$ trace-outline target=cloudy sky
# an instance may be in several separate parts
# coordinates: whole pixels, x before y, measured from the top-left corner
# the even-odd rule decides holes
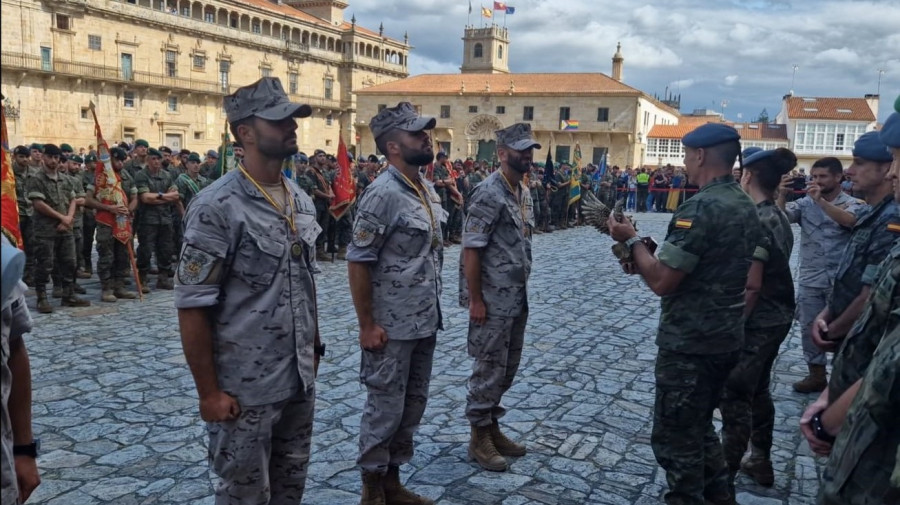
[[[611,58],[620,40],[625,59],[624,82],[648,93],[662,95],[667,87],[682,94],[682,112],[703,108],[724,109],[728,120],[753,120],[765,107],[773,120],[780,108],[782,96],[791,89],[793,66],[797,65],[793,88],[796,95],[861,97],[878,89],[879,73],[882,69],[879,121],[885,121],[900,90],[900,8],[898,0],[671,0],[651,2],[639,0],[509,0],[508,4],[516,7],[516,13],[505,18],[510,32],[510,67],[513,72],[611,72]],[[386,35],[401,39],[407,31],[414,49],[410,57],[410,75],[425,73],[457,73],[461,62],[462,34],[468,19],[469,0],[351,0],[344,16],[356,15],[358,24],[375,30],[383,21]],[[493,2],[473,0],[472,25],[481,25],[480,6],[491,6]],[[498,10],[494,22],[503,23],[503,16]]]

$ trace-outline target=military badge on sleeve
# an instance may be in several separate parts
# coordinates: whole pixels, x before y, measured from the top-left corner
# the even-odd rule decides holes
[[[356,222],[353,231],[352,241],[354,246],[362,248],[371,246],[374,242],[378,234],[383,233],[383,227],[364,218],[360,217]]]
[[[216,280],[211,278],[219,259],[215,256],[190,245],[186,245],[182,253],[179,263],[177,273],[178,282],[183,285],[191,285],[214,284]]]

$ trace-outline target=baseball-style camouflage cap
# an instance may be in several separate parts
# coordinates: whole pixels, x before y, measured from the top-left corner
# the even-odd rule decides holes
[[[401,102],[395,107],[382,109],[376,116],[371,119],[369,126],[376,141],[384,134],[392,130],[397,129],[403,130],[409,132],[416,132],[433,129],[436,124],[436,119],[429,116],[420,116],[410,102]]]
[[[530,124],[524,123],[517,123],[503,129],[495,131],[498,145],[508,147],[514,150],[521,151],[530,148],[534,148],[541,149],[541,145],[533,138]]]
[[[272,121],[279,121],[288,117],[309,117],[313,112],[309,105],[291,102],[285,92],[279,78],[273,77],[265,77],[252,84],[239,88],[235,93],[224,97],[224,105],[228,122],[232,123],[253,116]]]

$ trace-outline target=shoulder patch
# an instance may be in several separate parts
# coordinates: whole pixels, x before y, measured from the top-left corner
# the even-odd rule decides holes
[[[177,275],[179,283],[183,285],[198,285],[210,283],[210,277],[218,260],[215,256],[190,245],[186,245],[179,261]]]
[[[358,217],[353,230],[352,241],[355,246],[360,247],[367,247],[373,244],[378,234],[383,232],[383,228],[378,224],[361,217]]]
[[[676,219],[675,226],[676,228],[685,229],[690,229],[692,226],[692,220],[690,219]]]

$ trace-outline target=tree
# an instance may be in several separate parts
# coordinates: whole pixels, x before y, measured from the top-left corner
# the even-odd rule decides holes
[[[758,117],[752,122],[763,123],[769,123],[770,119],[767,111],[765,107],[759,114]]]

